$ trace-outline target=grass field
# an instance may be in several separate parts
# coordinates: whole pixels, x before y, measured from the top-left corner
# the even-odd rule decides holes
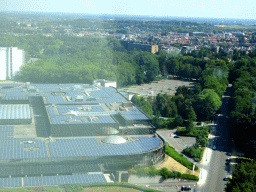
[[[60,186],[54,186],[34,187],[28,187],[10,188],[0,188],[0,192],[143,192],[141,191],[151,192],[155,191],[156,192],[160,192],[157,190],[155,190],[148,188],[127,183],[118,183],[114,184],[110,183],[106,183],[104,184],[91,184],[96,186],[84,186],[83,184],[73,185],[68,186],[70,187]],[[107,185],[108,185],[110,186],[106,186]]]
[[[85,192],[141,192],[141,190],[139,190],[131,188],[117,186],[115,187],[98,187],[86,188],[82,191]]]
[[[11,188],[0,188],[0,191],[3,192],[65,192],[65,190],[64,189],[59,187],[60,186],[51,186],[47,187],[47,186],[45,187],[27,187]]]
[[[246,31],[250,30],[254,31],[256,30],[256,26],[251,26],[237,25],[224,25],[218,26],[220,25],[215,25],[215,27],[217,27],[221,30],[248,30]]]
[[[17,188],[10,188],[0,189],[0,191],[7,192],[65,192],[66,190],[57,186],[52,186],[48,187],[35,187]],[[91,187],[85,188],[81,191],[84,192],[140,192],[143,190],[139,190],[131,188],[116,186],[106,186],[102,187]]]

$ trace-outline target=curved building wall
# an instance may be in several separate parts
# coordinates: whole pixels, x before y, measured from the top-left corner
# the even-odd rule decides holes
[[[164,158],[164,152],[165,142],[160,138],[162,140],[160,146],[149,151],[141,153],[136,154],[120,155],[98,156],[88,156],[66,157],[55,157],[41,158],[19,159],[4,159],[0,160],[0,177],[17,176],[21,176],[30,175],[30,176],[43,174],[44,175],[64,174],[79,173],[88,172],[103,171],[115,171],[126,170],[131,168],[137,165],[148,165],[159,162],[160,160]]]

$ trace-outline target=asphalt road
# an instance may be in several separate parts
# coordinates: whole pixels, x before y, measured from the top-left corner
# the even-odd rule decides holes
[[[220,111],[221,115],[215,118],[214,121],[215,125],[211,132],[212,136],[214,137],[209,140],[210,144],[208,147],[212,149],[212,152],[210,160],[208,164],[202,165],[202,168],[207,172],[207,176],[204,184],[198,185],[197,190],[197,191],[204,192],[220,192],[224,191],[225,185],[227,181],[223,181],[223,177],[230,175],[231,173],[230,165],[226,165],[226,159],[230,156],[227,156],[227,152],[231,152],[231,140],[226,126],[228,113],[227,112],[227,106],[229,98],[229,93],[225,91],[223,99],[222,97],[222,99],[223,103]],[[213,148],[213,146],[216,146],[216,149],[214,149]]]

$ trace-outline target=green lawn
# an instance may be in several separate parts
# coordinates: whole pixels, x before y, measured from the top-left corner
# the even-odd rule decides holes
[[[113,186],[109,187],[98,187],[86,188],[82,191],[85,192],[141,192],[141,190],[139,190],[131,188],[116,186],[115,187]]]
[[[230,29],[235,30],[256,30],[256,26],[249,26],[235,25],[226,25],[223,27],[217,27],[220,29],[225,30],[227,29],[232,30]]]
[[[64,189],[59,187],[60,186],[50,186],[48,187],[27,187],[11,188],[0,188],[0,191],[7,192],[62,192],[66,191]]]
[[[143,192],[160,192],[157,190],[155,190],[148,188],[128,183],[108,183],[100,184],[94,183],[96,184],[86,184],[68,185],[54,186],[34,187],[29,187],[9,188],[0,188],[0,192]]]

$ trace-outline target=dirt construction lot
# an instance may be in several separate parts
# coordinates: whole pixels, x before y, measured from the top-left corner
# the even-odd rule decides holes
[[[184,85],[192,89],[193,89],[194,85],[195,85],[194,81],[181,80],[171,79],[164,79],[166,80],[156,81],[148,84],[144,84],[137,86],[133,86],[129,88],[126,88],[127,91],[130,92],[139,94],[145,96],[155,96],[159,93],[165,94],[164,93],[172,95],[176,94],[175,93],[177,88]]]

